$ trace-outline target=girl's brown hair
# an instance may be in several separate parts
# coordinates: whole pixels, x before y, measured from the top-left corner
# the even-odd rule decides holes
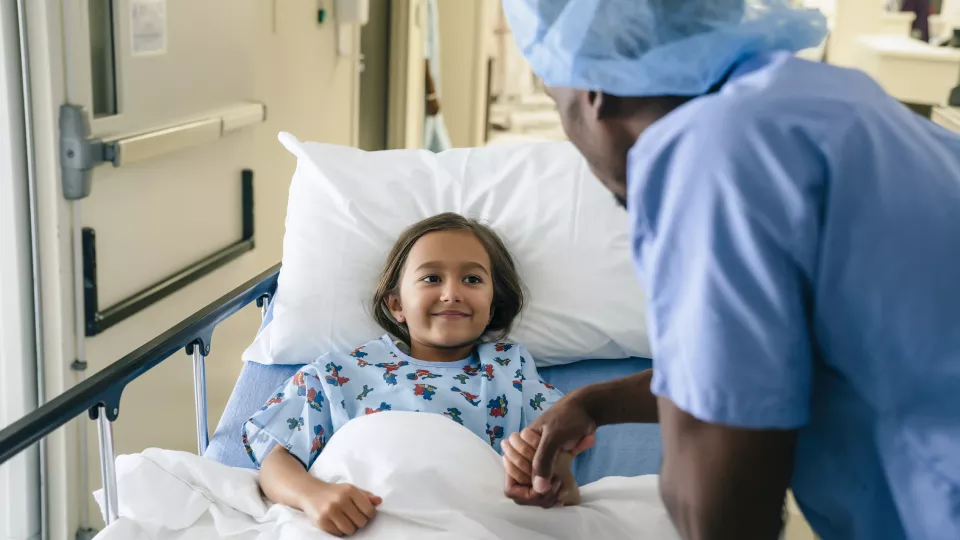
[[[408,345],[410,344],[410,335],[405,325],[397,322],[387,307],[387,300],[390,294],[399,294],[399,284],[408,255],[413,246],[421,237],[432,232],[458,230],[470,231],[482,243],[490,259],[493,285],[492,317],[480,339],[495,341],[505,338],[523,305],[522,283],[517,272],[512,256],[494,231],[477,220],[467,218],[455,213],[443,213],[418,222],[405,230],[394,245],[381,272],[378,285],[372,300],[372,312],[375,319],[382,328]]]

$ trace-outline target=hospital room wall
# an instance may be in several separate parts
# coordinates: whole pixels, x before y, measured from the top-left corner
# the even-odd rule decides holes
[[[110,364],[280,259],[287,191],[295,161],[276,141],[277,131],[291,131],[301,138],[351,145],[356,143],[358,80],[356,56],[337,56],[335,25],[317,25],[317,1],[298,0],[294,2],[257,2],[257,25],[252,35],[255,82],[250,99],[267,104],[267,123],[205,146],[189,149],[173,158],[136,165],[137,178],[145,182],[162,182],[162,172],[172,167],[180,171],[203,170],[215,155],[256,170],[255,189],[256,250],[84,343],[89,375]],[[77,373],[69,369],[77,351],[73,344],[72,210],[61,194],[56,156],[56,109],[68,96],[64,65],[68,52],[59,37],[65,1],[45,0],[29,3],[30,63],[34,80],[32,91],[35,113],[39,207],[44,359],[47,397],[59,394],[77,382]],[[131,453],[151,446],[197,452],[190,358],[179,353],[126,388],[114,432],[117,453]],[[49,437],[49,538],[73,538],[80,522],[81,506],[87,506],[93,526],[103,526],[100,516],[81,480],[85,469],[89,492],[100,488],[96,428],[84,416]],[[219,326],[213,336],[212,352],[206,361],[210,432],[214,430],[241,368],[241,353],[254,337],[260,318],[252,306]],[[228,196],[225,200],[209,200],[202,208],[203,217],[209,225],[237,221],[237,201]],[[190,237],[172,237],[162,226],[137,239],[138,250],[171,249],[192,242]],[[123,231],[124,221],[101,215],[96,217],[101,226]],[[87,433],[86,464],[80,463],[79,430]],[[132,205],[151,205],[145,185],[141,196],[128,202]],[[196,177],[197,188],[180,194],[186,198],[203,191],[203,177]],[[354,47],[360,43],[355,28],[345,28]],[[182,208],[168,207],[170,217],[182,214]],[[139,254],[131,251],[124,256],[134,262]],[[93,188],[105,191],[109,179]],[[202,226],[194,232],[198,238],[205,234]],[[104,272],[123,272],[115,267]]]
[[[441,70],[441,106],[453,147],[481,146],[485,143],[488,75],[487,63],[491,53],[490,48],[491,23],[499,0],[439,0],[438,5],[438,15],[440,30]]]

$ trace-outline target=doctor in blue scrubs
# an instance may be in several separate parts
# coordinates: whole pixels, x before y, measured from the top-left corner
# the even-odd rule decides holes
[[[794,9],[787,0],[506,0],[502,3],[518,44],[558,105],[566,132],[601,181],[629,211],[635,267],[645,289],[654,363],[653,370],[572,392],[519,436],[536,452],[512,449],[506,459],[533,468],[533,486],[508,484],[506,493],[520,503],[548,506],[556,502],[550,486],[556,452],[582,445],[599,425],[630,422],[660,422],[663,439],[661,496],[680,534],[687,539],[777,538],[786,490],[792,489],[809,523],[823,539],[960,539],[960,137],[907,110],[862,72],[799,60],[793,53],[822,42],[826,22],[818,12]]]

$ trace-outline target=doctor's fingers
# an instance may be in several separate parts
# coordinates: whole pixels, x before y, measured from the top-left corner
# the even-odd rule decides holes
[[[590,448],[594,446],[596,442],[596,434],[589,434],[581,439],[576,445],[571,452],[575,456],[576,456]]]
[[[555,479],[550,485],[550,489],[545,493],[538,493],[529,485],[516,484],[509,482],[505,490],[505,495],[519,505],[530,506],[536,506],[544,508],[550,508],[556,506],[558,502],[558,494],[561,487],[561,483],[560,479]]]
[[[541,443],[537,448],[532,463],[533,486],[536,491],[540,493],[545,493],[549,485],[549,479],[554,478],[555,472],[555,465],[562,446],[565,442],[549,436],[549,432],[547,432],[541,441]]]

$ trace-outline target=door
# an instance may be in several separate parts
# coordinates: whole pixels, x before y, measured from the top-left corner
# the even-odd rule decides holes
[[[302,139],[350,145],[356,134],[358,48],[338,53],[338,37],[359,44],[357,28],[317,16],[331,2],[268,0],[26,0],[28,30],[40,229],[40,280],[42,295],[42,338],[47,396],[54,396],[161,334],[237,285],[280,260],[287,189],[296,161],[276,141],[278,131],[290,131]],[[180,353],[125,388],[114,435],[117,454],[136,452],[150,446],[197,452],[192,376],[188,357]],[[90,493],[100,486],[96,425],[82,418],[48,438],[50,451],[47,463],[50,538],[74,538],[78,529],[102,525]],[[242,365],[239,358],[260,325],[256,308],[250,308],[218,326],[207,362],[208,423],[215,427]],[[66,155],[69,148],[88,148],[83,141],[97,142],[111,150],[99,155],[116,163],[85,164]],[[60,131],[60,114],[69,119]]]
[[[87,139],[112,145],[114,162],[96,165],[87,175],[89,192],[70,193],[69,179],[76,176],[61,168],[62,198],[84,197],[66,201],[71,243],[70,275],[73,280],[73,339],[75,343],[71,373],[79,380],[102,369],[192,313],[244,279],[266,264],[254,255],[253,193],[262,182],[271,180],[257,162],[259,134],[268,105],[257,85],[257,35],[268,29],[272,6],[256,0],[67,0],[62,2],[65,104],[78,108],[89,129]],[[137,452],[149,445],[196,451],[189,432],[194,419],[191,377],[184,361],[176,367],[172,359],[126,388],[115,435],[117,453]],[[81,420],[77,426],[81,460],[77,490],[81,497],[101,486],[95,424]],[[79,529],[102,527],[99,511],[87,496],[76,502]],[[61,148],[70,134],[60,127]],[[208,420],[215,427],[218,415]]]
[[[98,312],[102,313],[227,246],[242,237],[242,171],[250,166],[247,156],[253,153],[251,132],[263,121],[263,104],[255,100],[254,41],[257,14],[256,0],[209,0],[202,2],[154,0],[76,0],[66,3],[67,101],[88,111],[91,139],[119,139],[120,167],[100,166],[92,171],[92,192],[78,203],[81,226],[94,232]],[[223,128],[234,116],[244,125],[231,132]],[[87,334],[100,335],[100,328],[87,328]]]

